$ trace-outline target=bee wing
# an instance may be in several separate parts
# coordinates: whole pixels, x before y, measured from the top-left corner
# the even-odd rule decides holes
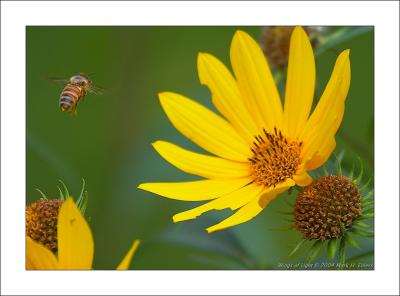
[[[97,86],[91,85],[88,91],[97,95],[101,95],[103,94],[105,90],[102,88]]]
[[[65,79],[56,77],[49,77],[46,79],[48,79],[56,83],[62,84],[66,84],[69,83],[69,79]]]

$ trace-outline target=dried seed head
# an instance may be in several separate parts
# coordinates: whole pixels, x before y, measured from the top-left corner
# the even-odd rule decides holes
[[[59,210],[63,201],[58,199],[46,199],[42,198],[37,201],[33,203],[26,207],[26,235],[50,249],[50,250],[55,251],[57,250],[57,219]]]
[[[281,68],[287,66],[288,60],[290,41],[291,36],[294,26],[268,26],[264,28],[261,39],[261,46],[268,61],[269,65],[273,68]],[[318,27],[305,26],[304,29],[308,36],[314,35],[319,31]],[[318,39],[315,38],[311,39],[313,48],[317,45]]]
[[[355,218],[361,215],[361,197],[360,192],[350,178],[343,176],[325,176],[316,180],[308,186],[304,187],[297,197],[295,204],[294,214],[295,226],[303,235],[305,239],[312,240],[324,240],[341,237],[342,232],[341,225],[346,228],[350,226]]]

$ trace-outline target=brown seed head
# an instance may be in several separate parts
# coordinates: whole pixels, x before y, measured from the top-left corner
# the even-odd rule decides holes
[[[290,41],[291,36],[294,26],[268,26],[264,28],[261,39],[261,46],[268,61],[269,65],[273,68],[281,68],[287,66],[288,60]],[[316,30],[312,27],[307,27],[302,27],[309,36]],[[316,41],[312,42],[313,47],[317,46]]]
[[[342,232],[340,222],[346,228],[350,226],[355,218],[361,215],[361,197],[360,192],[350,178],[343,176],[325,176],[316,180],[308,186],[304,187],[297,197],[295,204],[294,214],[295,226],[303,235],[305,239],[312,240],[324,240],[341,237]]]
[[[55,251],[57,250],[57,219],[59,210],[61,205],[64,201],[57,199],[51,199],[47,200],[42,198],[37,201],[33,203],[26,207],[26,235],[50,249],[50,250]]]

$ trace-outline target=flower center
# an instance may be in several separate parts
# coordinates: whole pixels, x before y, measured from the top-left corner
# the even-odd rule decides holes
[[[314,239],[323,240],[340,237],[342,232],[340,223],[346,228],[350,226],[355,218],[361,215],[361,197],[360,192],[350,178],[343,176],[325,176],[316,180],[308,186],[304,187],[296,199],[294,212],[295,224],[296,228],[301,232],[306,239]]]
[[[251,149],[253,153],[253,157],[249,158],[252,174],[256,183],[268,187],[273,186],[273,187],[291,177],[295,174],[300,163],[301,163],[300,154],[302,146],[302,142],[293,141],[289,141],[283,136],[281,132],[274,128],[274,134],[269,134],[264,128],[264,134],[256,136]]]
[[[59,209],[63,201],[58,199],[51,199],[47,200],[42,198],[37,201],[33,203],[26,207],[26,235],[45,246],[49,249],[53,251],[57,251],[57,221]]]

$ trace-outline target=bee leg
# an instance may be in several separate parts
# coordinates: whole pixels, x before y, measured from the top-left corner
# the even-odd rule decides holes
[[[77,116],[78,114],[76,106],[71,110],[73,116]]]

